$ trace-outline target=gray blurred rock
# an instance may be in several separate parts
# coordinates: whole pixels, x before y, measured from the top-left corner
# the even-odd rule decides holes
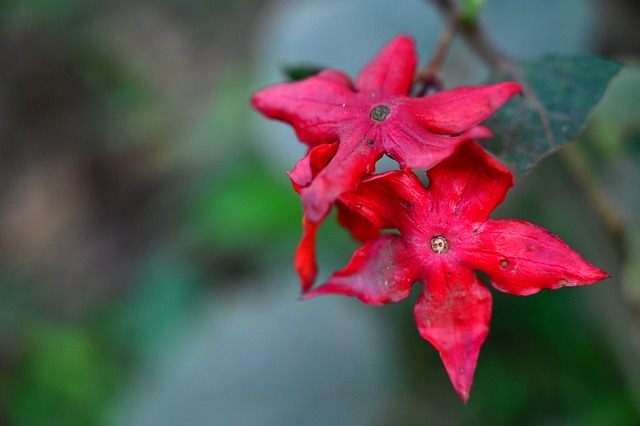
[[[170,346],[157,352],[136,378],[120,404],[113,425],[150,426],[201,425],[294,426],[317,425],[372,425],[385,411],[385,402],[392,391],[389,386],[394,374],[394,345],[376,309],[347,298],[328,297],[302,302],[296,300],[297,282],[291,274],[286,276],[272,276],[239,288],[254,289],[231,295],[217,294],[213,300],[204,301],[192,323],[185,325],[184,332],[176,336]]]

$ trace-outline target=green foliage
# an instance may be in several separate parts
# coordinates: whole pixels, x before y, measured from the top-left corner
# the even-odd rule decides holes
[[[625,62],[624,69],[611,85],[611,89],[594,115],[590,128],[593,130],[593,143],[598,146],[600,155],[604,155],[605,159],[610,159],[617,154],[627,157],[640,159],[640,109],[637,104],[640,99],[640,62],[636,61]]]
[[[539,160],[552,153],[565,143],[575,139],[584,126],[589,114],[602,98],[611,80],[621,69],[620,65],[597,57],[587,56],[548,56],[536,61],[519,63],[518,71],[506,76],[500,76],[500,80],[508,79],[517,81],[523,86],[524,94],[511,100],[485,123],[495,132],[495,138],[488,144],[488,148],[501,158],[514,166],[516,171],[525,172],[531,169]]]
[[[115,309],[106,314],[103,323],[104,332],[125,351],[135,356],[143,356],[155,350],[170,341],[176,328],[178,328],[188,316],[198,295],[198,290],[202,288],[201,271],[184,254],[181,249],[175,247],[175,241],[165,247],[155,247],[140,264],[133,278],[133,286]]]
[[[318,65],[306,64],[300,64],[296,65],[287,65],[283,68],[283,72],[287,78],[291,81],[299,81],[317,74],[322,71],[324,67]]]
[[[275,176],[257,167],[246,168],[242,167],[237,169],[231,174],[200,192],[194,197],[187,210],[187,233],[199,243],[217,250],[232,250],[247,247],[254,247],[266,241],[277,241],[288,235],[292,237],[299,234],[301,227],[299,198],[288,184],[284,176]]]
[[[120,370],[118,364],[93,336],[86,331],[74,326],[60,326],[49,323],[36,321],[27,325],[25,346],[21,362],[16,369],[8,390],[10,405],[9,414],[14,424],[27,425],[88,425],[98,423],[106,400],[112,393],[120,377]]]
[[[567,424],[594,425],[603,424],[634,425],[634,404],[629,394],[620,390],[621,376],[610,369],[593,367],[607,365],[612,361],[605,341],[599,336],[582,307],[586,302],[587,292],[558,291],[554,292],[543,292],[531,298],[513,298],[494,291],[495,319],[476,378],[475,389],[488,389],[487,394],[470,402],[470,406],[483,423],[498,424]]]
[[[6,20],[8,25],[17,26],[36,23],[44,25],[63,25],[73,22],[77,22],[81,15],[90,7],[90,2],[83,0],[10,0],[3,6],[6,6],[6,13],[2,16],[0,16],[0,20]]]

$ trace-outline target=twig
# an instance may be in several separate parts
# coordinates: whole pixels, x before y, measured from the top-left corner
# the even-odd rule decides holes
[[[595,181],[587,163],[580,151],[578,147],[573,144],[568,144],[560,151],[570,171],[584,190],[588,199],[600,217],[607,231],[613,240],[619,259],[623,262],[627,259],[628,255],[627,249],[628,243],[625,238],[624,227],[623,221],[616,211],[609,199],[599,184]]]
[[[424,96],[429,89],[433,88],[438,91],[443,89],[442,78],[442,68],[454,37],[458,29],[460,22],[460,14],[456,11],[450,15],[448,23],[442,32],[436,45],[435,50],[427,66],[423,68],[416,73],[415,80],[420,86],[419,90],[415,96]]]
[[[458,29],[467,42],[481,59],[495,72],[499,74],[507,73],[510,74],[516,71],[517,67],[508,57],[501,52],[489,38],[482,28],[478,25],[476,21],[465,21],[459,23],[456,29]],[[459,11],[455,1],[451,0],[429,0],[435,4],[442,14],[449,19],[455,15],[459,22]]]

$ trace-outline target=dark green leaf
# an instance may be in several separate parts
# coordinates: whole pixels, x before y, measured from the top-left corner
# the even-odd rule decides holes
[[[322,71],[324,67],[318,65],[304,64],[300,64],[296,65],[286,65],[283,70],[287,78],[291,81],[298,81],[312,76],[317,74]]]
[[[590,113],[603,96],[611,80],[621,69],[621,65],[593,56],[549,56],[537,61],[519,63],[516,71],[500,77],[499,80],[515,80],[523,86],[524,95],[513,98],[490,119],[485,123],[495,132],[495,138],[487,144],[487,148],[512,165],[519,172],[525,172],[532,168],[539,160],[557,150],[563,144],[576,138],[583,127]]]

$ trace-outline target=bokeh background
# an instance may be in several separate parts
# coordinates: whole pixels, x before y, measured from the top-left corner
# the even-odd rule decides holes
[[[3,0],[0,9],[0,425],[14,425],[635,425],[640,424],[640,30],[640,8],[635,0],[488,0],[481,19],[499,46],[516,59],[533,59],[545,53],[598,53],[627,65],[579,139],[570,162],[562,151],[542,161],[533,172],[521,177],[496,216],[512,216],[540,224],[560,236],[590,261],[614,277],[598,284],[519,298],[495,292],[491,334],[482,349],[469,405],[460,404],[435,350],[418,336],[412,316],[412,298],[397,305],[373,308],[347,298],[327,297],[300,303],[291,259],[300,234],[301,208],[285,174],[304,151],[287,125],[267,122],[248,107],[252,91],[285,78],[283,67],[300,63],[324,65],[355,73],[395,34],[406,31],[416,38],[424,64],[443,24],[429,1],[333,0],[114,0]],[[322,277],[346,264],[356,244],[329,219],[321,231],[319,246]],[[462,42],[457,42],[446,65],[445,85],[482,83],[488,73]],[[613,239],[587,188],[595,188],[621,220],[623,239]]]

